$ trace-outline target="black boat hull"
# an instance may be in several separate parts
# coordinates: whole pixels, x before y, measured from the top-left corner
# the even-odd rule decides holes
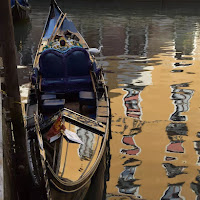
[[[12,13],[13,19],[14,21],[25,20],[29,19],[30,7],[28,6],[24,6],[20,5],[17,1],[16,3],[12,8]]]
[[[50,7],[49,15],[39,44],[34,63],[35,73],[32,77],[32,82],[29,95],[27,107],[27,119],[26,123],[27,137],[27,146],[29,161],[30,173],[32,174],[34,189],[38,194],[43,195],[42,199],[57,199],[62,200],[66,199],[71,200],[80,199],[84,199],[92,181],[99,168],[101,162],[106,159],[101,159],[105,156],[107,142],[109,138],[110,124],[110,107],[107,88],[104,80],[102,68],[98,68],[97,73],[95,70],[96,62],[93,56],[88,56],[90,55],[87,51],[89,48],[83,37],[82,37],[73,24],[60,9],[54,0],[52,0]],[[49,44],[48,42],[54,39],[58,32],[72,36],[79,41],[82,47],[74,47],[70,48],[58,58],[64,59],[63,54],[71,61],[71,55],[74,55],[73,52],[77,53],[83,61],[87,60],[87,63],[83,66],[87,68],[90,67],[89,79],[88,91],[84,91],[82,88],[77,91],[76,84],[71,86],[73,90],[61,92],[56,91],[44,93],[39,85],[40,81],[37,72],[42,69],[42,55],[60,55],[56,50],[49,53],[50,48],[45,51],[44,47]],[[64,110],[60,111],[63,122],[70,132],[74,131],[77,135],[79,131],[85,142],[86,151],[90,154],[82,153],[80,149],[80,144],[71,142],[65,139],[63,134],[57,141],[59,145],[50,142],[46,136],[48,130],[61,120],[61,115],[56,117],[50,117],[51,110],[44,104],[45,100],[42,102],[42,98],[47,96],[48,103],[48,94],[53,94],[53,98],[64,100]],[[91,102],[87,95],[93,93],[92,104],[95,100],[95,106],[90,104]],[[45,113],[45,108],[48,108],[50,111]],[[65,63],[60,59],[58,63]],[[65,144],[69,147],[66,149],[63,144]],[[89,117],[90,113],[95,119]],[[78,72],[78,76],[82,76]],[[42,51],[46,54],[41,54]],[[66,81],[72,79],[65,79]],[[54,87],[56,89],[61,87]],[[67,150],[65,153],[63,149]],[[58,120],[58,122],[52,120]],[[52,89],[52,84],[50,88]]]

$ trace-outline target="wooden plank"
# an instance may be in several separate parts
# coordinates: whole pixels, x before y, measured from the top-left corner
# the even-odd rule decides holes
[[[60,28],[63,22],[66,17],[66,12],[61,20],[60,24],[59,25],[56,30],[55,34],[52,36],[51,40],[55,40],[54,39]]]
[[[108,107],[98,107],[97,110],[97,116],[104,116],[108,117]]]
[[[79,123],[79,124],[91,129],[93,129],[97,133],[99,132],[100,134],[104,134],[105,129],[105,125],[101,124],[98,122],[92,119],[75,112],[72,111],[68,109],[65,109],[63,112],[63,116],[66,117],[66,120],[70,120],[71,119],[75,124],[75,122]]]
[[[107,122],[108,117],[103,117],[97,116],[96,120],[99,122],[106,124]]]
[[[108,107],[107,102],[108,101],[98,101],[98,107]]]

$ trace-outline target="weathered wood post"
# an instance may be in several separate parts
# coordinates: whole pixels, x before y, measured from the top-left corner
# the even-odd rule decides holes
[[[10,114],[11,123],[13,128],[14,142],[14,147],[15,153],[12,160],[14,171],[14,179],[16,186],[18,199],[22,200],[24,199],[28,200],[29,192],[30,178],[28,170],[28,160],[26,151],[26,147],[25,132],[22,113],[21,106],[20,101],[21,103],[20,97],[18,81],[16,59],[15,44],[14,39],[13,24],[12,20],[10,0],[1,0],[0,13],[0,55],[3,60],[4,71],[5,81],[5,91],[7,95],[6,102],[6,109]]]

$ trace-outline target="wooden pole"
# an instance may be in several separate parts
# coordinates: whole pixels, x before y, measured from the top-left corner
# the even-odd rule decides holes
[[[11,10],[10,0],[1,0],[0,13],[0,57],[2,54],[3,61],[5,81],[5,91],[7,95],[6,103],[7,109],[10,113],[11,123],[13,127],[14,143],[14,149],[15,151],[13,163],[14,163],[15,182],[16,186],[18,199],[22,200],[26,199],[27,200],[29,199],[29,192],[31,180],[29,174],[28,165],[28,161],[26,147],[25,131],[24,126],[22,113],[21,106],[20,101],[21,103],[20,97],[18,81],[17,69],[16,62],[16,56],[14,36],[13,25]]]

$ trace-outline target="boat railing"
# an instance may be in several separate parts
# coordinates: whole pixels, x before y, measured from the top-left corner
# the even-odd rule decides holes
[[[66,17],[66,13],[64,14],[65,13],[61,13],[55,25],[52,33],[50,39],[49,37],[49,42],[54,40],[54,39],[58,32],[63,22]]]

